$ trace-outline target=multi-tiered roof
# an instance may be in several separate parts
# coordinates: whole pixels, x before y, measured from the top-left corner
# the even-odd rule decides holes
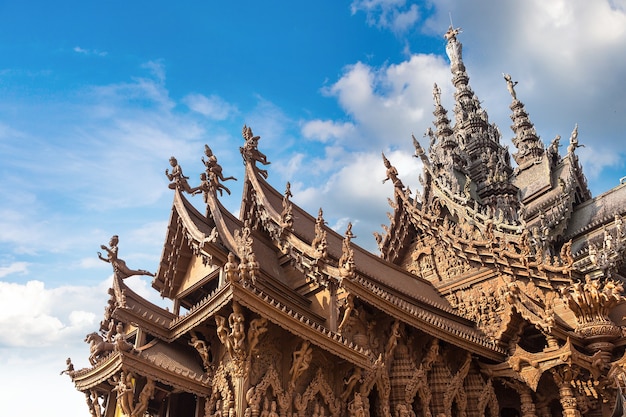
[[[158,270],[151,285],[164,297],[173,299],[173,312],[152,305],[125,285],[115,242],[113,287],[101,330],[90,335],[92,367],[69,372],[77,388],[85,393],[93,416],[126,414],[282,417],[289,415],[338,416],[495,415],[508,407],[530,415],[559,407],[567,415],[601,411],[614,397],[613,383],[623,372],[623,264],[626,236],[622,221],[626,207],[626,185],[592,199],[576,154],[579,132],[573,131],[565,155],[560,154],[558,137],[546,150],[517,94],[512,76],[504,75],[512,100],[513,159],[469,84],[457,29],[450,28],[446,36],[455,93],[454,123],[441,103],[440,89],[434,85],[434,129],[426,131],[430,141],[427,152],[414,137],[415,155],[423,163],[422,189],[413,193],[405,188],[390,160],[382,156],[394,189],[392,222],[379,239],[380,256],[355,245],[350,225],[342,236],[325,225],[322,208],[314,217],[293,202],[289,182],[282,194],[268,183],[269,158],[259,150],[259,139],[248,126],[243,129],[244,188],[239,218],[226,210],[217,196],[228,189],[217,158],[206,145],[206,171],[198,188],[190,187],[174,157],[169,175],[174,201]],[[193,194],[203,194],[207,213],[200,213],[188,200]]]

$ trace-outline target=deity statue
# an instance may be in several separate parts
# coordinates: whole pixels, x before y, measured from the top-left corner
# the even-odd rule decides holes
[[[228,282],[238,282],[239,278],[238,265],[237,265],[234,253],[230,252],[227,257],[228,259],[226,263],[223,268],[224,274]]]
[[[458,67],[462,62],[462,45],[457,39],[457,35],[462,31],[461,28],[455,28],[451,25],[448,30],[444,35],[444,37],[447,41],[446,52],[453,66],[454,67]]]
[[[124,260],[118,258],[118,249],[119,237],[115,235],[109,240],[110,247],[101,244],[101,248],[107,252],[107,258],[103,257],[101,252],[97,252],[99,259],[112,264],[115,276],[119,278],[124,279],[134,275],[146,275],[154,277],[156,275],[143,269],[135,270],[128,268]]]
[[[436,83],[434,83],[433,90],[433,97],[436,106],[440,106],[441,104],[441,90]]]
[[[568,147],[568,153],[573,153],[576,148],[580,147],[584,147],[584,145],[579,144],[578,137],[578,126],[579,125],[575,124],[575,127],[572,132],[570,138],[570,143]]]
[[[261,152],[258,148],[258,141],[260,140],[260,136],[254,136],[252,132],[251,128],[244,125],[242,135],[245,141],[244,146],[240,147],[240,151],[245,161],[254,162],[259,162],[266,166],[271,163],[267,160],[267,156]],[[267,178],[267,170],[258,170],[264,178]]]
[[[183,175],[182,169],[178,163],[176,158],[173,155],[169,160],[170,164],[172,167],[172,171],[170,174],[168,169],[165,170],[165,174],[171,182],[168,187],[171,189],[178,189],[186,192],[192,194],[194,190],[190,187],[187,181],[190,178]]]
[[[234,176],[224,177],[221,165],[217,161],[217,157],[213,153],[209,146],[205,144],[205,154],[207,157],[207,159],[201,158],[201,159],[205,166],[207,172],[211,172],[215,174],[215,175],[218,180],[223,182],[229,180],[237,180]]]
[[[231,194],[230,190],[220,182],[214,172],[208,171],[208,177],[206,173],[200,173],[200,184],[198,187],[192,188],[191,194],[194,195],[203,192],[205,197],[205,203],[209,201],[207,197],[210,190],[215,190],[219,192],[221,197],[223,195],[223,191],[226,191],[229,196]]]
[[[292,365],[289,372],[291,376],[291,385],[294,386],[297,379],[309,368],[312,358],[313,352],[309,341],[306,340],[301,343],[300,349],[294,351],[292,357],[293,355],[293,360]]]
[[[229,332],[226,326],[226,318],[222,316],[216,315],[215,318],[217,329],[217,336],[220,341],[227,349],[230,353],[230,344],[228,336]]]
[[[205,370],[209,369],[210,363],[210,349],[204,341],[199,339],[193,330],[191,333],[191,339],[189,345],[195,348],[198,352],[202,360]]]
[[[517,100],[516,93],[514,89],[514,87],[519,83],[516,81],[512,81],[510,74],[504,74],[503,72],[503,76],[507,84],[507,88],[513,99],[513,100]]]
[[[552,163],[555,164],[558,162],[559,158],[559,148],[560,144],[559,144],[561,137],[560,135],[555,135],[557,136],[553,139],[548,148],[548,155]]]
[[[382,155],[384,164],[387,169],[386,172],[386,178],[381,182],[385,183],[387,180],[391,180],[395,188],[404,188],[403,184],[398,177],[398,172],[395,167],[391,165],[390,161],[385,157],[384,152]]]
[[[254,253],[250,253],[248,257],[248,278],[250,282],[254,285],[256,284],[256,281],[259,275],[260,265],[258,261],[257,261]]]
[[[342,333],[350,318],[351,314],[354,309],[355,305],[354,304],[354,297],[352,294],[348,294],[348,295],[345,300],[346,303],[343,315],[343,317],[337,329],[337,333]]]
[[[66,361],[66,369],[60,372],[60,375],[67,374],[71,377],[73,375],[74,371],[74,366],[71,360],[71,358],[67,358]]]
[[[233,313],[231,313],[228,320],[231,331],[229,336],[231,340],[232,346],[234,350],[239,350],[243,348],[245,336],[244,322],[245,320],[243,313],[239,304],[233,301]]]
[[[249,350],[252,354],[256,352],[260,337],[263,334],[268,330],[266,318],[256,318],[251,320],[248,332]]]

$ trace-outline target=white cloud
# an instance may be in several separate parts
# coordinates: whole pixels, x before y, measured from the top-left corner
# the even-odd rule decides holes
[[[152,60],[154,61],[149,61],[142,64],[142,67],[147,69],[151,72],[152,76],[158,80],[160,84],[164,84],[166,77],[165,70],[165,66],[162,60]]]
[[[220,97],[216,95],[205,96],[204,94],[194,93],[184,97],[182,101],[192,110],[214,120],[224,120],[233,114],[237,113],[237,109],[235,106],[228,103]]]
[[[30,416],[42,415],[55,416],[88,416],[89,412],[85,400],[85,395],[77,390],[68,375],[59,375],[60,371],[65,369],[65,360],[69,355],[72,359],[85,358],[89,355],[88,345],[82,343],[81,347],[66,347],[57,350],[45,349],[20,349],[19,352],[15,349],[8,351],[0,347],[0,366],[2,373],[3,390],[0,394],[0,402],[5,410],[19,410],[20,414]],[[77,369],[83,366],[77,364]]]
[[[77,46],[73,48],[74,52],[85,55],[93,55],[103,57],[108,55],[109,54],[105,51],[100,51],[96,49],[87,49]]]
[[[360,63],[348,67],[340,79],[327,90],[327,94],[334,95],[345,112],[351,116],[358,132],[359,133],[351,136],[352,144],[372,146],[408,146],[410,142],[410,133],[416,130],[424,131],[431,122],[430,115],[433,107],[432,96],[433,83],[438,81],[445,93],[450,89],[442,82],[447,78],[448,68],[442,58],[431,55],[416,54],[408,60],[397,64],[376,68]]]
[[[352,14],[362,11],[366,13],[366,20],[369,25],[384,29],[388,29],[397,34],[406,33],[415,26],[419,18],[419,10],[416,4],[407,4],[406,0],[354,0],[351,5]]]
[[[312,120],[307,122],[306,122],[302,128],[302,133],[305,138],[319,141],[325,143],[332,139],[341,141],[340,140],[349,136],[355,132],[355,127],[353,123],[347,122],[337,122],[330,120]]]
[[[103,316],[103,311],[109,297],[107,290],[112,284],[112,276],[92,286],[66,285],[48,289],[42,281],[32,280],[22,284],[0,281],[0,303],[3,307],[0,311],[0,347],[29,348],[46,348],[54,350],[61,345],[81,346],[85,334],[99,329],[99,323]],[[124,281],[136,293],[158,305],[170,307],[169,301],[164,302],[150,286],[150,278],[134,276]]]
[[[0,278],[13,274],[24,274],[28,272],[28,263],[24,262],[15,262],[5,266],[0,266]]]
[[[376,253],[377,249],[372,233],[381,229],[380,224],[388,224],[389,221],[385,213],[392,210],[387,203],[387,199],[393,196],[393,186],[388,182],[384,184],[385,172],[381,152],[363,152],[361,153],[345,153],[342,158],[337,158],[342,161],[341,167],[331,174],[327,181],[318,185],[304,188],[292,188],[294,195],[293,200],[311,213],[316,213],[321,204],[324,212],[324,217],[337,233],[343,233],[349,221],[353,223],[353,230],[358,238],[354,242]],[[418,183],[417,176],[421,171],[421,163],[406,152],[400,151],[392,151],[384,153],[399,172],[399,176],[405,185],[415,190]]]
[[[0,312],[0,346],[21,347],[39,347],[52,346],[59,343],[62,339],[67,338],[78,340],[96,326],[96,313],[93,309],[98,306],[99,314],[105,304],[107,297],[101,286],[91,287],[65,286],[46,290],[44,282],[38,281],[30,281],[25,284],[8,283],[0,281],[0,304],[4,307]]]

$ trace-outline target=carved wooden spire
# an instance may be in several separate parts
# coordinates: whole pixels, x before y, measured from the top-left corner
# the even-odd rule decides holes
[[[518,100],[514,87],[518,82],[513,82],[509,74],[503,74],[504,78],[507,83],[507,87],[513,99],[510,109],[512,110],[511,119],[513,122],[511,128],[515,134],[513,141],[518,151],[512,155],[518,165],[522,168],[529,162],[539,161],[543,156],[545,151],[544,146],[537,134],[534,126],[529,117],[528,113],[525,111],[524,104]]]

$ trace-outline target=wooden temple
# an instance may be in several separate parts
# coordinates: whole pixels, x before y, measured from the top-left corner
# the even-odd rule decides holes
[[[577,126],[560,152],[558,136],[547,146],[540,140],[509,75],[503,76],[510,92],[514,153],[501,144],[501,134],[470,87],[457,31],[451,27],[446,36],[455,95],[452,121],[441,103],[439,87],[434,87],[434,127],[427,130],[427,149],[413,137],[416,160],[423,164],[420,191],[406,188],[389,160],[382,155],[394,193],[390,224],[376,237],[381,254],[373,254],[354,243],[350,226],[342,236],[326,226],[322,209],[311,215],[291,201],[291,191],[279,192],[267,181],[269,160],[259,149],[259,139],[248,126],[243,128],[244,187],[239,218],[228,212],[218,200],[228,179],[208,145],[201,186],[191,188],[175,158],[170,159],[173,203],[160,262],[151,286],[173,304],[171,310],[158,307],[132,291],[123,280],[128,276],[150,272],[130,269],[117,256],[117,238],[113,239],[104,259],[113,265],[114,279],[101,327],[86,337],[91,346],[90,368],[66,371],[78,390],[84,393],[93,417],[350,417],[607,416],[619,409],[625,369],[624,305],[626,184],[592,198],[576,153],[579,146]],[[193,194],[203,194],[207,213],[201,213],[188,200]]]

